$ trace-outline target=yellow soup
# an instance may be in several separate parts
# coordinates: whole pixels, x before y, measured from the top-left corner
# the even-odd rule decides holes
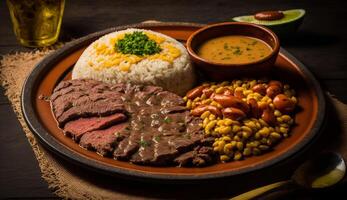
[[[211,39],[207,41],[201,45],[197,52],[199,56],[207,60],[219,63],[232,64],[239,64],[252,62],[257,61],[267,56],[272,52],[272,48],[267,44],[263,41],[256,38],[244,36],[235,35],[233,36],[224,36]]]

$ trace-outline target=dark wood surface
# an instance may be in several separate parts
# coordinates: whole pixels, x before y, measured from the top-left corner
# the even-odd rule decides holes
[[[307,15],[299,32],[290,39],[282,42],[282,46],[304,63],[316,76],[325,89],[335,95],[342,101],[347,103],[347,58],[346,54],[347,38],[347,27],[345,22],[347,2],[342,0],[327,1],[319,0],[314,1],[306,0],[257,0],[253,1],[239,0],[218,0],[210,1],[192,0],[188,1],[182,0],[160,0],[148,1],[128,0],[124,1],[100,0],[75,0],[66,2],[65,12],[63,20],[61,40],[66,40],[70,38],[77,38],[93,32],[114,26],[138,22],[150,19],[166,21],[180,21],[204,23],[210,23],[224,21],[236,16],[255,12],[260,10],[302,8],[306,9]],[[41,177],[38,165],[30,146],[2,89],[0,89],[0,137],[2,144],[0,148],[0,198],[35,198],[56,198]],[[14,36],[8,10],[5,1],[0,1],[0,55],[18,51],[33,51],[19,46]],[[337,191],[345,190],[345,185],[328,191],[320,198],[331,196]],[[320,197],[313,194],[314,199]]]

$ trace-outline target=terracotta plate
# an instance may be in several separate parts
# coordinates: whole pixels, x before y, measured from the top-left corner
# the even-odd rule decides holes
[[[197,180],[218,178],[241,174],[264,168],[289,158],[301,150],[310,143],[318,133],[323,121],[325,113],[325,101],[320,87],[316,80],[305,66],[283,49],[282,48],[277,59],[275,68],[272,73],[275,78],[289,82],[297,91],[299,103],[301,110],[295,117],[296,125],[291,132],[291,136],[276,146],[274,150],[268,153],[258,156],[248,158],[242,161],[237,161],[200,168],[158,167],[141,166],[102,157],[94,152],[83,149],[68,137],[64,136],[62,131],[58,128],[50,109],[49,103],[38,99],[39,94],[50,96],[53,89],[61,80],[70,78],[70,73],[75,63],[85,48],[92,42],[101,36],[110,32],[131,27],[135,27],[149,29],[163,33],[184,42],[190,34],[202,26],[201,24],[179,23],[155,23],[153,24],[138,24],[112,28],[92,34],[72,42],[52,54],[39,63],[26,80],[22,93],[22,107],[25,118],[29,126],[40,141],[47,147],[54,152],[82,166],[112,175],[119,175],[130,178],[151,179],[171,181]]]

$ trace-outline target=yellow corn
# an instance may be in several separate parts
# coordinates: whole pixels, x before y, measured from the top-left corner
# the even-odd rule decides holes
[[[229,142],[231,141],[231,138],[228,136],[224,136],[222,139],[224,140],[222,141]]]
[[[281,137],[281,135],[280,134],[276,132],[272,132],[271,134],[270,132],[270,137],[274,139],[280,139]]]
[[[211,121],[216,119],[216,116],[212,114],[209,115],[209,120],[211,120]]]
[[[236,145],[237,149],[242,150],[244,145],[243,144],[242,142],[237,142]]]
[[[211,114],[210,111],[205,111],[201,116],[202,119],[205,119],[206,118]]]
[[[225,162],[229,160],[231,158],[229,156],[225,155],[221,155],[220,158],[221,161]]]
[[[246,132],[251,133],[252,133],[252,129],[246,126],[242,126],[241,129]]]
[[[196,97],[193,101],[193,102],[197,102],[201,100],[201,98],[200,97]]]
[[[208,118],[205,118],[203,121],[203,127],[206,127],[207,125],[210,121]]]
[[[231,127],[229,126],[223,126],[225,127],[221,127],[219,130],[219,133],[223,135],[229,134],[231,131]]]
[[[291,96],[291,100],[296,104],[297,102],[297,98],[293,96],[292,98]]]
[[[259,119],[260,124],[263,126],[269,127],[267,126],[269,126],[263,119]]]
[[[291,119],[292,118],[288,115],[284,115],[281,117],[284,122],[289,122]]]
[[[187,102],[186,106],[189,110],[192,106],[192,101],[189,99]]]
[[[240,160],[242,158],[242,154],[240,152],[236,152],[234,156],[234,160]]]
[[[278,117],[276,118],[279,123],[282,123],[283,121],[284,120],[280,117]]]
[[[227,149],[231,150],[233,148],[232,143],[233,142],[234,142],[236,141],[232,141],[232,142],[227,144],[224,146],[224,150]]]
[[[279,110],[275,110],[274,113],[274,114],[276,117],[280,117],[282,115],[280,111]]]
[[[222,87],[220,87],[216,89],[215,92],[215,93],[220,94],[224,91],[224,88]]]
[[[215,120],[211,121],[206,125],[205,130],[206,132],[206,130],[210,131],[216,124],[216,122],[218,121]]]
[[[233,133],[235,133],[241,130],[241,127],[237,125],[233,125],[232,130]]]
[[[212,146],[215,147],[219,145],[219,141],[215,141]]]
[[[252,152],[250,148],[245,148],[243,151],[243,155],[245,156],[249,156]]]
[[[223,120],[224,124],[224,125],[229,126],[233,123],[233,120],[232,120],[228,118],[227,118]]]

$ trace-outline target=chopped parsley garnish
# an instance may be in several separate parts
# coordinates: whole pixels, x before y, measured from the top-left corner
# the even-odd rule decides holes
[[[257,41],[252,41],[254,42],[250,43],[250,45],[254,45],[257,44]]]
[[[153,138],[157,141],[159,141],[161,139],[160,135],[158,135]]]
[[[236,55],[241,55],[242,53],[243,52],[239,49],[235,49],[237,50],[233,51],[233,54]]]
[[[227,48],[229,48],[227,43],[224,43],[224,49],[227,50],[229,49]]]
[[[147,55],[152,55],[158,53],[162,50],[157,43],[153,40],[149,39],[149,37],[145,34],[144,33],[139,31],[136,31],[130,34],[125,34],[124,38],[119,40],[115,45],[117,50],[122,53],[125,54],[131,54],[140,56]]]
[[[149,141],[141,140],[140,143],[141,148],[142,147],[146,147],[150,146],[150,142]]]
[[[172,120],[170,117],[166,117],[164,120],[165,123],[169,123],[173,121]]]

